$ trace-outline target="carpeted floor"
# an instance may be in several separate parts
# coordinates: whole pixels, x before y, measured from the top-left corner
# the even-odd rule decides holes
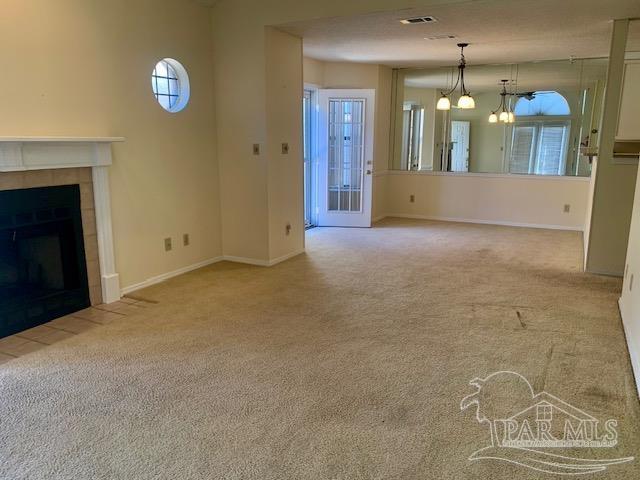
[[[464,224],[388,219],[369,229],[315,229],[307,233],[307,253],[269,269],[223,262],[136,293],[159,303],[134,316],[129,316],[0,366],[0,479],[182,479],[521,479],[554,477],[515,464],[494,460],[468,461],[470,454],[490,444],[489,426],[477,422],[473,408],[460,411],[460,400],[476,390],[468,381],[505,369],[526,376],[535,392],[546,391],[600,419],[618,419],[619,442],[616,447],[574,451],[582,458],[640,457],[640,411],[616,304],[621,281],[580,272],[581,240],[579,233]],[[640,459],[608,468],[596,477],[615,479],[640,478]]]

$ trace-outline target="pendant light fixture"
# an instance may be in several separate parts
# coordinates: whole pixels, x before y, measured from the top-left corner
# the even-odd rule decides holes
[[[506,98],[509,94],[506,89],[506,86],[509,81],[507,80],[501,80],[502,86],[502,90],[499,97],[501,97],[499,106],[490,114],[489,119],[489,123],[496,123],[500,122],[505,123],[512,123],[515,121],[515,117],[508,107]]]
[[[502,86],[502,90],[500,93],[500,104],[495,110],[491,112],[488,119],[489,123],[498,123],[498,121],[504,123],[515,123],[515,116],[507,104],[508,103],[506,99],[507,95],[511,95],[507,91],[506,86],[509,80],[501,80]]]
[[[437,103],[436,107],[437,109],[446,111],[451,109],[451,101],[450,96],[460,85],[460,95],[456,106],[461,109],[471,109],[475,108],[475,102],[473,98],[466,88],[464,81],[464,71],[466,67],[466,61],[464,55],[464,48],[469,45],[466,43],[460,43],[456,45],[461,49],[460,53],[461,57],[458,67],[458,75],[457,80],[452,89],[447,92],[441,92],[441,96]]]

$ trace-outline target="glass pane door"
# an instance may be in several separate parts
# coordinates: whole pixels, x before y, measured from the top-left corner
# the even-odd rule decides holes
[[[360,212],[362,208],[362,181],[364,162],[364,135],[363,131],[364,123],[364,100],[358,99],[329,100],[328,182],[327,186],[328,210],[343,212]]]

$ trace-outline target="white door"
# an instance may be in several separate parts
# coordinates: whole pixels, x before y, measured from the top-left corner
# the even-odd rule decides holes
[[[348,90],[319,90],[318,155],[318,226],[363,227],[371,227],[372,182],[374,131],[375,91],[366,89]]]
[[[452,145],[451,156],[451,171],[456,172],[468,172],[469,152],[470,128],[470,121],[451,121],[451,141]]]

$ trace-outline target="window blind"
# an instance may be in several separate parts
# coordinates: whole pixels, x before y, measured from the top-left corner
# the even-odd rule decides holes
[[[535,135],[535,126],[527,125],[520,125],[514,127],[512,150],[510,161],[510,173],[528,174],[530,166],[534,139]]]
[[[539,137],[539,142],[535,168],[535,173],[541,175],[554,175],[563,174],[560,170],[565,139],[566,125],[541,125],[541,133]]]

